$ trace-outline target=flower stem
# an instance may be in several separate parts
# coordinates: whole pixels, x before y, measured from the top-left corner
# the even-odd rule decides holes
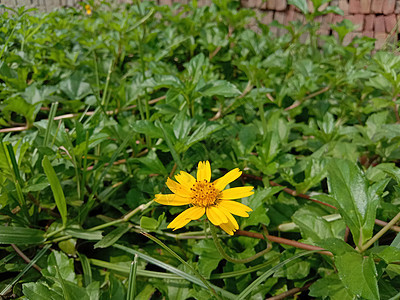
[[[364,245],[359,248],[360,252],[364,252],[366,250],[376,241],[384,234],[396,223],[400,220],[400,212],[376,234]]]
[[[234,263],[242,263],[242,264],[250,262],[262,256],[270,251],[272,247],[272,245],[266,240],[267,244],[267,248],[248,258],[244,259],[237,259],[233,258],[226,253],[223,248],[220,242],[216,232],[215,226],[210,224],[210,229],[214,243],[217,249],[223,258],[224,258],[228,261]]]

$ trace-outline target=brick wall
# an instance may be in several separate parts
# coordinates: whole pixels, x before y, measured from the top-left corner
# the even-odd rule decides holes
[[[376,48],[380,48],[389,37],[392,42],[397,41],[398,25],[397,23],[400,18],[400,0],[333,0],[324,5],[337,6],[343,10],[344,16],[330,14],[316,18],[321,24],[320,34],[331,34],[329,24],[341,22],[343,19],[347,19],[354,23],[357,27],[356,31],[346,36],[344,43],[348,43],[356,36],[367,36],[377,39]],[[265,3],[260,0],[241,0],[242,6],[255,9],[263,15],[262,22],[268,24],[275,20],[286,25],[291,21],[296,20],[304,20],[304,17],[292,6],[287,4],[287,0],[270,0]],[[279,35],[280,33],[278,29],[273,30]],[[309,9],[313,9],[309,0]]]
[[[400,20],[400,0],[332,0],[326,5],[337,6],[344,11],[344,16],[330,14],[318,18],[317,21],[321,22],[320,34],[331,34],[329,24],[340,22],[345,18],[357,25],[356,31],[346,36],[345,43],[349,42],[356,36],[365,36],[372,37],[377,39],[376,48],[380,48],[389,36],[392,41],[397,41],[397,35],[398,29],[397,21]],[[304,16],[291,5],[287,5],[287,0],[269,0],[265,2],[261,0],[241,0],[242,7],[251,8],[255,9],[260,18],[263,23],[268,24],[275,20],[281,23],[286,24],[291,21],[298,20],[304,20]],[[20,6],[24,5],[28,8],[35,7],[42,11],[49,11],[61,6],[75,6],[82,0],[0,0],[0,3],[10,7]],[[158,4],[163,5],[171,5],[175,2],[187,4],[192,0],[157,0]],[[112,4],[125,3],[131,3],[133,0],[113,0]],[[211,4],[211,0],[197,0],[200,6]],[[274,28],[270,29],[278,35],[284,32],[282,29]],[[309,0],[309,6],[312,10],[312,5]]]

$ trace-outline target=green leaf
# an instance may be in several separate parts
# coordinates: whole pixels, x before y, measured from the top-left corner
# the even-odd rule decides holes
[[[208,82],[198,90],[203,96],[207,96],[211,97],[213,96],[234,97],[239,96],[241,93],[239,89],[233,84],[225,80],[218,80],[214,81]]]
[[[310,238],[314,243],[318,243],[319,241],[328,239],[329,238],[344,238],[346,226],[342,219],[330,222],[323,218],[324,214],[324,211],[320,209],[310,205],[299,209],[295,213],[292,218],[294,222],[300,229],[303,238]]]
[[[374,261],[372,257],[363,257],[360,253],[352,252],[348,252],[341,255],[335,256],[335,264],[338,270],[339,277],[347,289],[355,296],[370,300],[380,300],[377,280],[377,274]]]
[[[326,238],[328,239],[320,240],[317,244],[317,245],[331,252],[335,255],[342,255],[348,252],[352,252],[357,253],[355,249],[353,248],[342,239],[334,238]]]
[[[309,10],[308,9],[307,0],[288,0],[288,4],[290,4],[296,6],[304,15],[308,14]]]
[[[390,245],[390,246],[395,247],[399,249],[400,249],[400,233],[398,233],[395,238]]]
[[[127,223],[118,227],[106,235],[99,241],[94,245],[94,248],[104,248],[108,247],[112,245],[120,239],[125,233],[129,231],[130,227],[128,223]]]
[[[65,300],[64,296],[60,293],[55,292],[55,291],[48,288],[47,286],[40,282],[29,282],[23,284],[23,294],[30,300],[42,299],[61,300]]]
[[[203,53],[200,53],[194,57],[190,60],[187,66],[188,75],[190,82],[194,85],[199,81],[206,66],[205,64],[206,60],[206,59]]]
[[[330,193],[336,201],[336,206],[352,232],[353,238],[355,244],[361,246],[372,236],[377,206],[379,201],[375,191],[368,190],[367,182],[364,175],[355,163],[345,160],[334,159],[328,165],[328,185]]]
[[[210,122],[205,122],[199,126],[191,135],[178,144],[176,148],[179,153],[185,152],[192,146],[196,143],[207,138],[208,137],[213,133],[218,131],[225,127],[224,125],[214,124]]]
[[[76,275],[74,269],[74,260],[67,257],[67,255],[62,252],[58,251],[53,251],[48,257],[47,262],[48,264],[47,269],[43,269],[42,272],[44,276],[52,278],[62,278],[63,280],[75,283],[76,281]]]
[[[201,240],[195,244],[192,248],[194,253],[199,255],[198,266],[200,272],[205,278],[209,278],[212,271],[216,269],[218,265],[222,258],[215,246],[212,240]]]
[[[159,222],[156,220],[155,219],[144,216],[142,216],[140,220],[140,226],[144,229],[151,231],[155,231],[158,227],[159,226]]]
[[[71,235],[72,237],[87,240],[101,240],[102,238],[102,232],[100,231],[90,231],[82,229],[73,228],[69,228],[65,230],[65,232],[67,235]]]
[[[332,274],[318,280],[311,285],[309,295],[313,297],[321,297],[323,300],[328,298],[332,300],[351,300],[355,298],[351,295],[350,295],[348,291],[343,284],[336,273]]]
[[[45,241],[44,232],[40,230],[28,228],[20,227],[4,226],[0,226],[0,244],[40,244]]]
[[[400,249],[397,248],[392,246],[386,246],[384,250],[377,253],[377,254],[380,258],[384,259],[387,264],[389,264],[395,262],[400,262]]]
[[[60,82],[59,87],[60,85],[60,90],[64,92],[68,97],[71,100],[79,100],[83,98],[91,93],[91,90],[90,85],[83,80],[82,75],[75,73],[73,76]]]
[[[43,160],[42,161],[42,165],[47,177],[51,187],[55,201],[57,207],[61,216],[62,220],[63,226],[65,226],[67,222],[67,209],[65,197],[60,183],[54,170],[47,156],[44,156]]]
[[[131,125],[133,129],[135,132],[145,134],[153,138],[162,138],[163,134],[162,130],[158,127],[157,127],[151,122],[147,120],[137,120]]]

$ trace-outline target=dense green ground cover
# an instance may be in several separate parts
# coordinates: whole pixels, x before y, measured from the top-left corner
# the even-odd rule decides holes
[[[320,299],[397,299],[400,286],[400,238],[395,236],[400,227],[388,228],[399,220],[400,178],[400,120],[398,109],[400,58],[389,46],[373,55],[374,40],[364,37],[343,46],[343,37],[353,29],[349,22],[331,26],[335,36],[319,36],[314,16],[337,10],[329,7],[323,12],[309,13],[303,0],[292,1],[306,14],[307,24],[273,25],[288,33],[281,37],[273,37],[268,26],[258,23],[259,33],[250,29],[255,12],[238,8],[238,2],[219,0],[209,7],[196,7],[196,1],[187,6],[157,7],[151,1],[115,8],[110,5],[93,6],[90,15],[83,9],[61,9],[49,14],[29,14],[22,10],[1,16],[0,45],[0,221],[1,296],[33,299],[134,299],[211,299],[262,299],[289,291],[289,297],[302,290],[302,296]],[[183,170],[195,175],[198,161],[211,161],[213,180],[237,167],[244,172],[230,187],[253,185],[255,194],[240,201],[253,209],[248,218],[236,217],[241,229],[232,237],[218,229],[222,247],[232,258],[243,259],[264,251],[260,257],[245,263],[230,262],[217,251],[204,217],[176,231],[167,229],[167,225],[187,207],[159,205],[153,201],[155,194],[168,192],[165,181]],[[299,41],[302,35],[307,37],[305,44]],[[326,1],[313,0],[316,6]]]

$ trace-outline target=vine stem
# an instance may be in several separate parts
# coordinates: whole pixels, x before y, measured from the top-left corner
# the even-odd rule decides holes
[[[211,224],[209,224],[210,229],[213,240],[216,247],[218,251],[221,255],[224,258],[228,261],[234,263],[238,263],[236,264],[242,263],[242,264],[250,262],[262,256],[268,252],[272,249],[272,246],[266,239],[267,243],[267,248],[248,258],[242,259],[237,259],[230,256],[225,252],[220,242],[216,232],[215,226]]]

